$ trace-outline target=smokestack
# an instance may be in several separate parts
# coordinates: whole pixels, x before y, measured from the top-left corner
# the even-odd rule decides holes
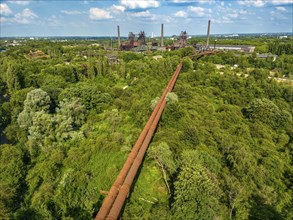
[[[118,24],[117,28],[118,36],[118,49],[119,51],[121,46],[120,37],[120,28]]]
[[[165,46],[164,45],[164,40],[163,42],[164,36],[164,26],[165,25],[161,24],[161,47]]]
[[[210,30],[210,26],[211,22],[209,19],[208,24],[207,37],[207,41],[206,46],[207,50],[209,48],[209,44]]]

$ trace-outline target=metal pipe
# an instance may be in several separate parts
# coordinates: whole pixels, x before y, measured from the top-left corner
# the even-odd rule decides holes
[[[142,160],[147,149],[149,143],[156,128],[156,127],[166,103],[166,99],[161,105],[159,113],[155,119],[154,122],[151,127],[145,140],[146,140],[143,144],[125,180],[119,191],[118,195],[113,205],[107,218],[106,219],[108,220],[117,219],[123,206],[125,199],[126,199],[129,192],[134,179],[139,168],[142,162]]]
[[[163,101],[164,101],[165,97],[169,91],[169,89],[174,80],[175,76],[175,74],[174,73],[162,95],[160,99],[152,113],[148,121],[145,126],[132,150],[127,159],[117,178],[109,191],[107,196],[104,200],[100,209],[95,219],[96,220],[105,219],[105,218],[109,212],[111,207],[115,200],[120,188],[124,181],[126,176],[128,173],[133,163],[134,159],[135,159],[144,140],[151,126],[153,121],[157,114]]]
[[[134,179],[139,168],[141,164],[146,151],[150,142],[155,131],[162,114],[163,111],[166,104],[166,100],[164,96],[164,99],[160,106],[160,108],[154,120],[140,149],[127,175],[123,184],[120,189],[107,218],[105,219],[114,220],[112,219],[117,219],[123,206],[125,199],[126,199],[129,192]],[[171,92],[174,86],[180,72],[182,65],[182,63],[178,65],[171,83],[167,88],[168,92]]]

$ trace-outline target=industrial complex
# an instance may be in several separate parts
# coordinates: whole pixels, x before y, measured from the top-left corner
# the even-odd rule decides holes
[[[148,42],[147,41],[146,33],[144,31],[140,31],[137,35],[130,31],[129,33],[127,41],[122,42],[120,35],[120,29],[119,25],[117,26],[118,42],[118,50],[131,51],[139,52],[150,51],[168,51],[175,50],[186,47],[188,45],[187,42],[189,38],[187,31],[183,31],[176,37],[172,38],[173,41],[172,44],[166,45],[164,43],[164,24],[161,24],[161,34],[159,42],[155,40]],[[212,50],[231,50],[243,52],[250,53],[254,52],[255,46],[231,45],[216,45],[216,40],[212,46],[209,43],[210,34],[211,30],[211,22],[209,19],[207,30],[207,37],[206,44],[196,44],[192,45],[196,51],[200,52]]]

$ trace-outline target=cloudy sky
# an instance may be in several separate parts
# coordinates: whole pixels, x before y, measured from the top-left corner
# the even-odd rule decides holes
[[[149,35],[159,35],[161,22],[165,24],[165,35],[176,35],[185,30],[191,35],[206,34],[208,20],[212,20],[212,34],[247,33],[282,32],[291,32],[292,28],[293,0],[118,0],[114,1],[108,0],[24,0],[20,1],[12,0],[0,0],[0,31],[1,37],[10,36],[112,36],[116,35],[116,28],[119,24],[122,36],[127,36],[130,31],[137,33],[142,29]]]

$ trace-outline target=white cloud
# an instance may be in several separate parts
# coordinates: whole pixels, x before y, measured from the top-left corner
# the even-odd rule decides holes
[[[38,18],[38,15],[37,15],[32,11],[28,8],[26,8],[20,13],[15,14],[14,18],[11,19],[12,22],[15,22],[21,24],[28,24],[32,22],[34,20],[32,19]]]
[[[250,6],[258,7],[262,7],[264,6],[266,2],[263,0],[240,0],[237,2],[241,5]]]
[[[267,4],[272,4],[276,5],[285,4],[292,4],[293,2],[293,0],[238,0],[238,3],[241,5],[251,6],[258,7],[262,7],[266,5]]]
[[[226,4],[223,2],[221,2],[221,6],[224,6]]]
[[[205,15],[205,9],[201,7],[197,7],[189,6],[188,9],[189,12],[194,13],[198,16],[201,17]]]
[[[286,8],[280,6],[275,8],[279,11],[287,12],[285,11],[287,11]]]
[[[42,22],[43,25],[53,27],[58,27],[62,26],[61,22],[58,21],[55,15],[50,16],[52,17],[46,18],[45,17],[45,22]]]
[[[238,12],[243,15],[249,13],[247,12],[249,11],[245,10],[242,9]]]
[[[271,17],[271,20],[277,19],[278,20],[283,20],[288,18],[282,14],[278,13],[280,12],[271,11],[270,13]]]
[[[143,11],[131,14],[133,17],[151,17],[154,15],[152,14],[147,10],[148,11]]]
[[[10,3],[21,5],[26,5],[30,4],[30,0],[23,0],[17,1],[13,0],[9,0],[9,4]]]
[[[10,20],[19,24],[29,24],[30,22],[30,20],[24,17],[22,17],[18,14],[16,14],[14,19],[12,19]]]
[[[208,13],[212,13],[212,9],[208,9],[200,7],[189,6],[188,9],[188,14],[194,15],[192,14],[194,14],[199,17],[207,16],[211,15]]]
[[[174,23],[175,22],[173,17],[169,16],[163,16],[162,19],[165,23]]]
[[[113,18],[113,17],[109,11],[103,9],[97,8],[90,8],[89,12],[90,14],[90,19],[95,20],[100,20],[109,19]]]
[[[77,10],[67,11],[69,10],[62,10],[61,13],[68,15],[76,15],[81,14],[83,13]]]
[[[179,10],[181,11],[177,11],[174,15],[176,17],[186,18],[187,17],[187,13],[185,11]]]
[[[227,16],[231,18],[237,18],[238,16],[238,14],[236,13],[232,13],[234,14],[228,14]]]
[[[15,17],[9,18],[1,18],[1,22],[9,22],[21,24],[29,24],[36,18],[38,18],[38,14],[37,16],[33,11],[28,8],[26,8],[20,13],[18,13],[13,16]]]
[[[215,3],[216,0],[172,0],[173,3],[182,3],[180,4],[187,3],[204,3],[202,4],[208,3],[210,4]]]
[[[142,0],[138,1],[134,0],[120,0],[121,5],[123,5],[128,8],[133,9],[140,8],[144,9],[149,8],[155,8],[160,6],[160,5],[159,1],[155,0]]]
[[[110,8],[113,12],[118,13],[123,13],[124,12],[126,8],[125,7],[121,5],[117,5],[113,4],[114,5]]]
[[[216,0],[197,0],[197,2],[202,3],[207,3],[212,4],[216,2]]]
[[[174,16],[179,17],[187,18],[188,17],[201,17],[208,16],[212,15],[209,13],[212,13],[212,9],[209,9],[201,7],[188,6],[187,9],[187,11],[182,11],[184,10],[177,11],[174,15]]]
[[[151,13],[147,10],[145,11],[143,11],[129,14],[130,16],[143,19],[143,21],[149,21],[162,20],[162,18],[160,18],[156,15]]]
[[[228,24],[233,23],[233,21],[227,17],[223,16],[225,17],[223,17],[219,19],[212,19],[211,22],[217,24]]]
[[[8,21],[8,19],[4,17],[0,17],[0,23],[4,23],[4,22]]]
[[[186,0],[172,0],[172,2],[177,3],[187,3],[191,1]]]
[[[21,15],[24,17],[29,18],[33,18],[31,19],[36,18],[39,17],[32,11],[28,8],[25,8],[22,13]]]
[[[279,4],[292,4],[293,2],[292,0],[271,0],[271,3],[276,5]]]
[[[0,14],[5,16],[8,15],[12,14],[12,12],[8,5],[4,3],[1,3],[0,6]]]

